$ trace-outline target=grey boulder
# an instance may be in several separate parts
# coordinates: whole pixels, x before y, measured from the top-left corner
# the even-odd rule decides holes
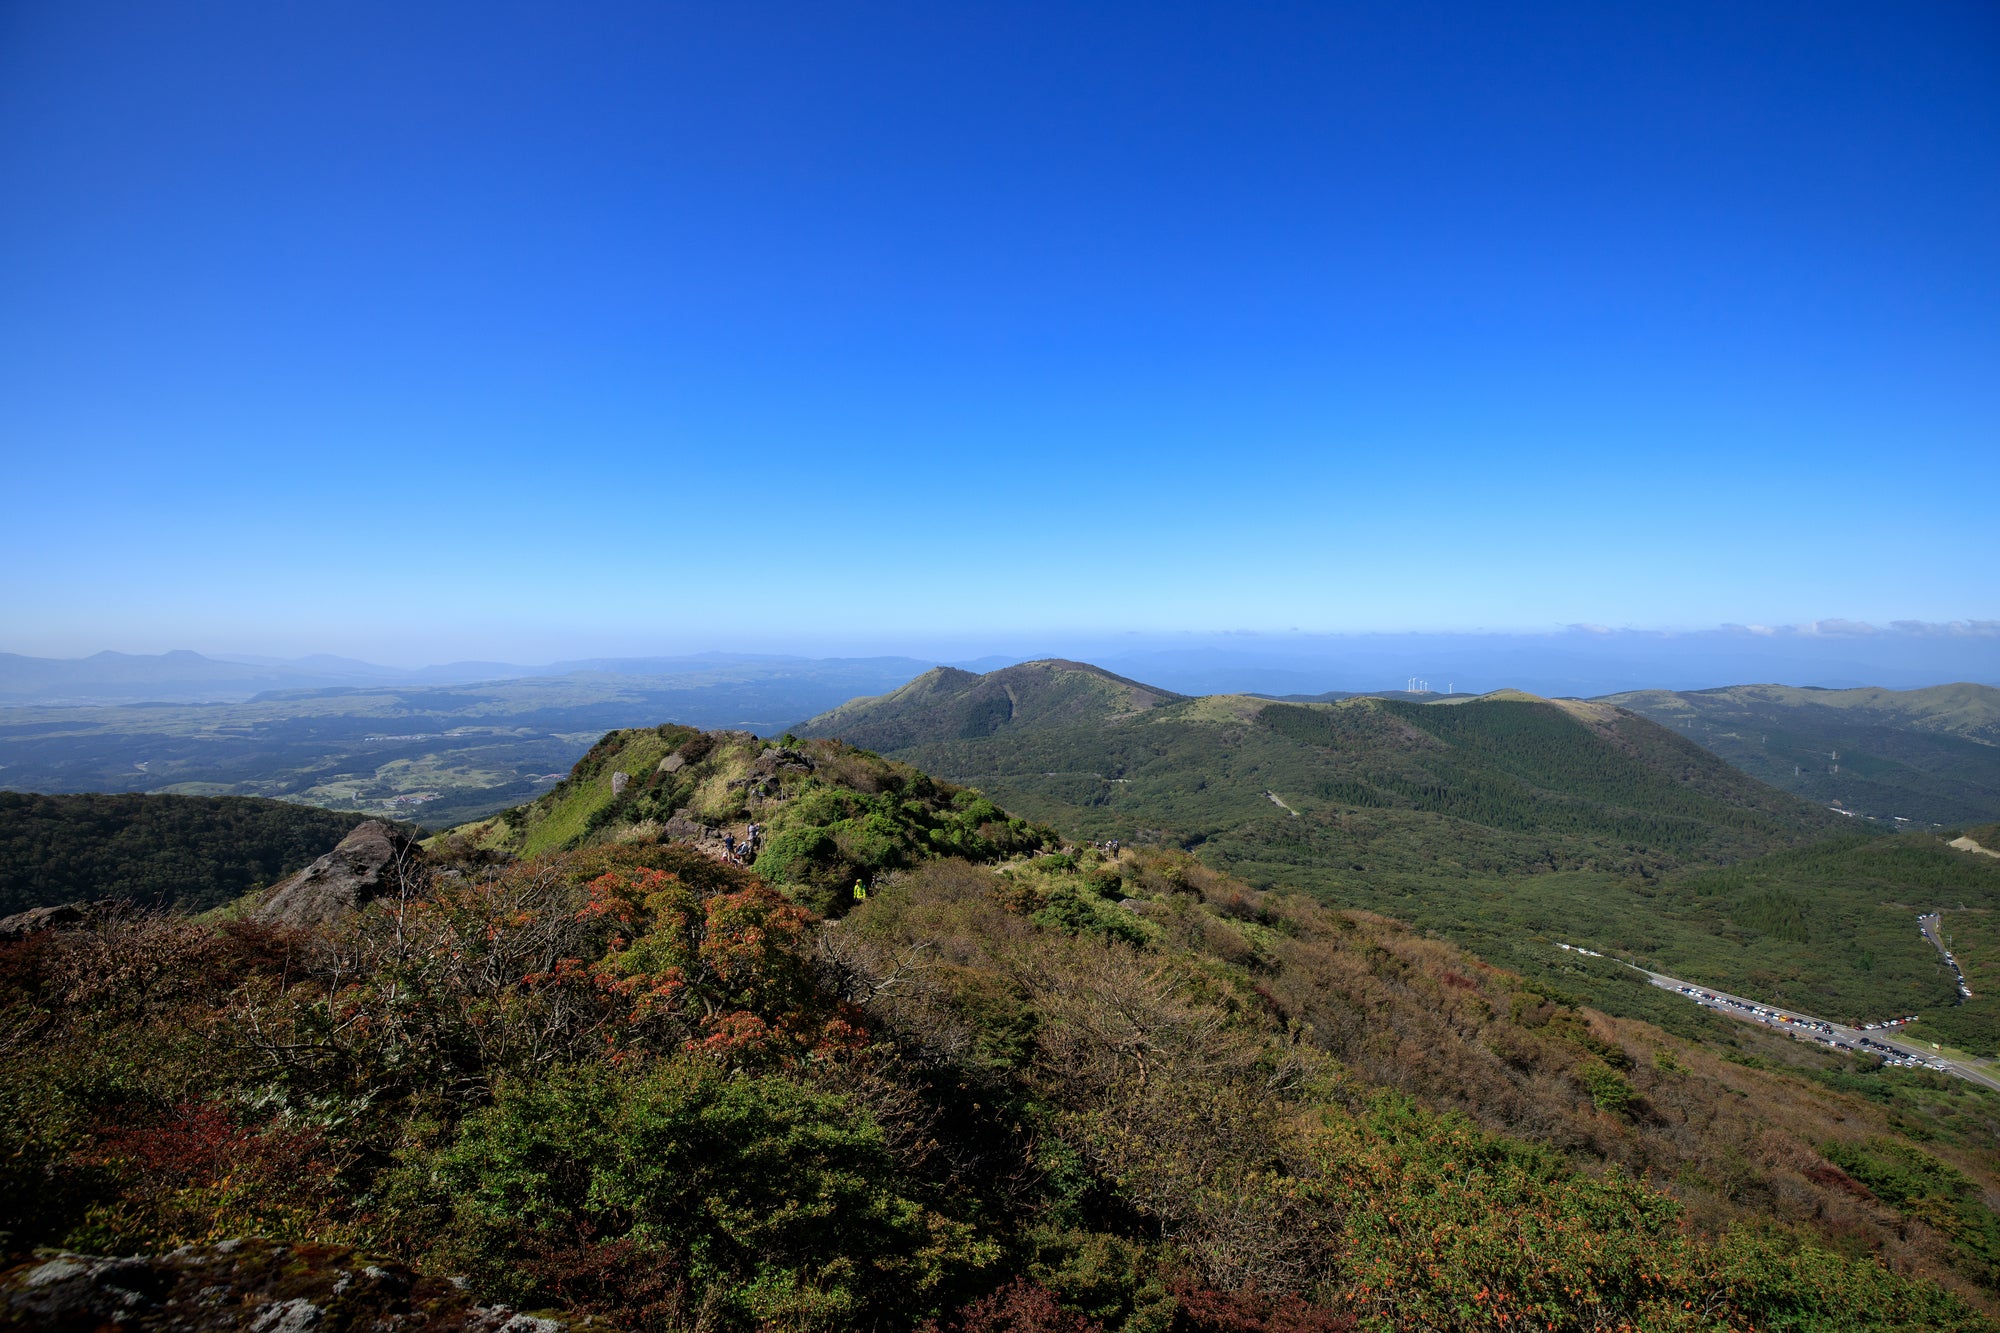
[[[252,916],[262,923],[311,928],[338,919],[376,898],[406,887],[414,889],[421,854],[412,841],[385,821],[371,820],[356,827],[329,853],[267,890]]]

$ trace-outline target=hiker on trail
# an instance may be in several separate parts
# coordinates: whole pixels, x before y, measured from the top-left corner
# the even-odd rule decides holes
[[[736,840],[733,834],[726,832],[724,836],[725,850],[733,858],[736,848]]]
[[[854,899],[858,902],[866,900],[868,895],[867,889],[861,880],[857,879],[853,891]]]

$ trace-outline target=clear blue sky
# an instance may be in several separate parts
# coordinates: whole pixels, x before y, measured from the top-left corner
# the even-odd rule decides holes
[[[1141,5],[62,4],[0,6],[0,562],[0,650],[345,651],[398,661],[738,647],[906,647],[1075,631],[1523,629],[1994,618],[2000,600],[2000,9],[1990,4]]]

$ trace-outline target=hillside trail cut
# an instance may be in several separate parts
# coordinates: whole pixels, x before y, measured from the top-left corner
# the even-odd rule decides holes
[[[2000,851],[1995,851],[1987,848],[1968,836],[1962,836],[1949,842],[1946,845],[1958,850],[1970,852],[2000,859]]]
[[[752,834],[752,825],[732,826],[712,826],[695,819],[690,810],[682,809],[669,818],[660,830],[660,840],[688,847],[716,861],[737,865],[748,865],[761,848],[764,832],[763,825],[755,825],[756,833]]]

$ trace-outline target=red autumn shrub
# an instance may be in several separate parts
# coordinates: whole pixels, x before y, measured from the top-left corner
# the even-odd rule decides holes
[[[1102,1325],[1063,1308],[1048,1289],[1023,1277],[962,1308],[942,1324],[932,1321],[926,1324],[921,1333],[1102,1333]]]
[[[1310,1305],[1294,1295],[1272,1298],[1248,1289],[1229,1294],[1189,1284],[1173,1288],[1188,1333],[1348,1333],[1356,1327],[1354,1317]]]
[[[185,1102],[147,1120],[102,1125],[93,1142],[74,1153],[74,1165],[108,1173],[121,1182],[121,1198],[116,1208],[95,1214],[85,1229],[107,1242],[131,1244],[185,1243],[245,1232],[276,1236],[309,1236],[325,1218],[331,1187],[338,1173],[323,1135],[315,1129],[278,1124],[244,1125],[227,1108],[212,1102]]]
[[[666,1250],[641,1245],[627,1238],[605,1240],[592,1235],[588,1222],[578,1222],[575,1237],[558,1239],[538,1232],[523,1236],[514,1260],[523,1275],[569,1310],[606,1319],[620,1329],[669,1331],[699,1325],[698,1311],[692,1309],[685,1271]]]

